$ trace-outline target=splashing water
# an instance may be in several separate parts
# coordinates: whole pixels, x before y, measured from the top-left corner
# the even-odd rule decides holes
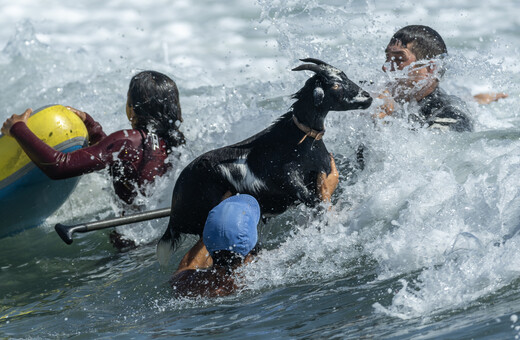
[[[4,5],[1,17],[7,28],[0,34],[3,49],[0,56],[2,119],[27,108],[59,103],[88,111],[110,132],[130,126],[123,118],[128,83],[134,72],[152,68],[172,76],[179,86],[184,118],[181,128],[189,142],[171,159],[175,169],[157,183],[153,195],[143,200],[148,210],[169,206],[174,183],[182,168],[202,152],[250,137],[287,111],[292,102],[290,95],[302,87],[307,75],[289,71],[304,57],[319,58],[343,70],[352,81],[372,81],[365,89],[375,95],[389,79],[380,69],[385,60],[384,49],[394,31],[405,25],[419,23],[434,27],[445,39],[449,53],[441,88],[466,100],[477,130],[472,133],[442,133],[421,129],[411,129],[405,118],[391,117],[375,124],[371,118],[375,105],[366,111],[332,112],[327,116],[325,143],[336,159],[341,179],[331,212],[314,218],[315,210],[300,206],[274,218],[261,227],[262,250],[254,263],[242,269],[239,277],[245,288],[235,296],[213,299],[173,299],[166,280],[195,239],[188,236],[165,271],[156,264],[153,243],[166,227],[166,218],[120,229],[143,246],[126,253],[116,253],[104,233],[79,235],[72,246],[64,246],[51,229],[56,222],[72,223],[106,218],[120,212],[107,172],[85,175],[67,202],[40,227],[0,241],[0,334],[5,337],[126,336],[177,336],[298,338],[302,337],[443,338],[512,338],[519,335],[517,303],[520,299],[519,281],[520,161],[518,49],[518,12],[514,0],[494,4],[465,1],[443,1],[425,5],[403,1],[398,4],[369,1],[257,1],[254,5],[239,0],[224,3],[179,1],[172,5],[166,0],[150,6],[133,1],[66,4],[59,2]],[[471,96],[482,91],[505,91],[510,97],[486,106],[473,103]],[[359,145],[365,149],[365,170],[352,167]]]

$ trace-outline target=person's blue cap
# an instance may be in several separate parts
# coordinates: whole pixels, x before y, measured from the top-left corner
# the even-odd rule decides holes
[[[203,241],[210,255],[219,250],[227,250],[232,251],[245,257],[254,247],[258,241],[257,227],[260,217],[260,208],[256,199],[250,195],[244,194],[240,194],[226,199],[210,211],[203,231]]]

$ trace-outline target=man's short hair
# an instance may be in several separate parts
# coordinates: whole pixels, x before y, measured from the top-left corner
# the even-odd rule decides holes
[[[447,54],[447,48],[441,36],[433,29],[427,26],[419,25],[409,25],[397,31],[391,39],[389,45],[394,45],[400,43],[411,51],[416,56],[417,60],[426,60],[434,58],[441,58]]]

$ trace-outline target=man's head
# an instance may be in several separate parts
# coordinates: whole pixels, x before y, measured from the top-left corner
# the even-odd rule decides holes
[[[213,258],[215,264],[220,265],[232,266],[248,255],[255,246],[258,239],[257,227],[260,217],[260,208],[258,203],[254,197],[244,194],[240,194],[231,197],[223,201],[209,212],[203,232],[203,241],[208,251]]]
[[[388,46],[395,45],[400,43],[411,51],[415,56],[418,61],[423,60],[427,60],[440,57],[447,54],[447,48],[442,38],[438,32],[427,26],[419,25],[410,25],[398,30],[392,37]]]
[[[383,71],[389,72],[405,70],[407,74],[407,79],[398,81],[398,85],[402,88],[413,89],[412,94],[425,88],[436,88],[438,80],[443,74],[443,69],[437,61],[447,55],[447,48],[441,36],[434,30],[428,26],[418,25],[411,25],[398,30],[391,39],[385,51],[386,57],[386,61],[383,67]]]

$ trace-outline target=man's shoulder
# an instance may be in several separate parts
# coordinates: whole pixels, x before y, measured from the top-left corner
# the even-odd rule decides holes
[[[441,99],[443,101],[448,105],[456,107],[460,107],[466,109],[467,109],[467,105],[465,101],[459,97],[455,95],[446,93],[445,91],[439,88]]]
[[[473,131],[473,126],[469,111],[465,102],[460,98],[454,95],[447,94],[445,91],[438,87],[433,93],[425,99],[427,99],[421,106],[421,111],[430,123],[430,127],[435,128],[447,128],[451,130],[462,132],[463,131]]]
[[[434,91],[423,99],[418,105],[422,108],[426,108],[430,107],[435,108],[441,108],[449,106],[460,107],[466,109],[466,103],[462,99],[455,95],[449,94],[438,86]]]

